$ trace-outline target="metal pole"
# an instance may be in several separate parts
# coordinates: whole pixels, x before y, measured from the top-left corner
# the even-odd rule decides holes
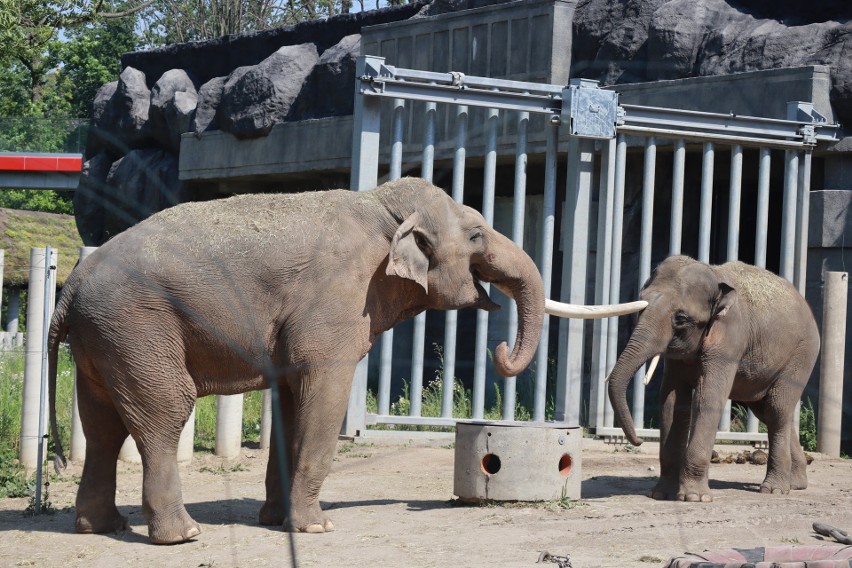
[[[610,303],[611,287],[611,265],[612,231],[613,197],[615,181],[615,139],[603,141],[604,148],[601,154],[600,183],[598,206],[598,230],[596,252],[595,303],[601,305]],[[605,382],[607,367],[607,351],[609,319],[598,319],[593,321],[592,352],[592,370],[590,381],[589,425],[598,428],[603,427],[606,393]]]
[[[680,139],[675,141],[673,160],[673,177],[672,194],[671,217],[670,240],[670,255],[678,255],[681,253],[682,241],[682,230],[684,195],[684,180],[686,149],[684,140]]]
[[[642,212],[639,269],[639,281],[638,286],[640,290],[650,276],[651,272],[652,241],[653,233],[653,216],[655,185],[656,151],[656,141],[652,136],[646,139],[643,177]],[[645,367],[644,364],[637,372],[634,378],[633,399],[633,420],[638,427],[642,428],[644,423],[645,387],[644,383]]]
[[[499,110],[489,108],[486,125],[486,133],[487,137],[485,158],[482,214],[489,225],[493,225],[495,190],[496,175],[497,139],[499,124]],[[477,316],[472,405],[474,419],[483,419],[484,411],[488,326],[488,312],[478,309]],[[486,293],[490,291],[490,284],[483,283]]]
[[[50,324],[53,308],[51,286],[55,289],[55,274],[57,258],[56,251],[48,245],[45,249],[44,301],[43,306],[41,335],[40,340],[40,354],[41,358],[40,379],[41,384],[39,402],[38,434],[36,476],[34,506],[34,514],[40,514],[42,489],[44,455],[47,443],[47,432],[46,423],[48,411],[48,339]]]
[[[794,282],[802,296],[805,296],[806,289],[807,269],[810,189],[810,179],[812,155],[811,151],[802,152],[801,165],[799,169],[797,220],[796,241],[796,252]]]
[[[621,270],[621,264],[623,233],[624,201],[626,170],[626,152],[627,144],[625,135],[618,135],[616,144],[615,167],[615,182],[613,202],[613,231],[611,261],[611,280],[610,303],[616,303],[620,302]],[[614,366],[618,356],[618,332],[619,320],[616,316],[609,320],[608,330],[607,357],[607,376]],[[610,427],[614,426],[614,417],[611,404],[608,397],[605,401],[604,414],[604,427]]]
[[[546,128],[546,146],[542,233],[541,245],[542,249],[539,264],[546,297],[551,297],[553,263],[555,220],[556,175],[558,152],[558,142],[559,124],[558,119],[549,124]],[[546,314],[543,321],[542,333],[536,357],[536,370],[533,421],[543,421],[545,417],[549,340],[550,317]]]
[[[524,220],[526,196],[527,168],[528,161],[527,150],[527,135],[529,120],[529,112],[521,112],[518,116],[515,164],[512,233],[513,242],[522,249],[524,248]],[[516,377],[505,377],[504,385],[502,416],[504,420],[514,420],[516,401]],[[508,304],[508,328],[509,348],[512,348],[518,325],[518,317],[516,303],[511,298]]]
[[[822,344],[820,371],[817,435],[818,451],[833,457],[840,457],[841,431],[841,422],[843,411],[843,391],[848,289],[848,272],[824,272],[824,290]]]
[[[455,380],[458,311],[450,310],[446,312],[445,334],[443,360],[442,417],[450,419],[453,415],[453,396]],[[468,115],[468,106],[461,105],[457,107],[456,124],[456,132],[452,180],[452,197],[456,203],[463,203]]]
[[[709,263],[710,257],[710,237],[712,217],[714,160],[714,148],[712,143],[706,142],[703,147],[703,157],[701,185],[699,231],[699,246],[698,259],[702,262]]]
[[[785,152],[785,170],[784,193],[782,220],[780,275],[793,283],[795,272],[795,244],[797,212],[798,156],[795,151],[789,150]]]
[[[192,410],[183,428],[178,442],[177,455],[177,459],[179,463],[189,463],[192,459],[194,451],[194,442],[195,420],[196,410],[194,404]],[[136,446],[132,444],[132,439],[128,437],[128,441],[133,445],[134,450],[136,450]]]
[[[260,431],[260,437],[259,444],[261,449],[270,449],[272,422],[271,393],[270,389],[264,389],[262,395],[262,405]]]

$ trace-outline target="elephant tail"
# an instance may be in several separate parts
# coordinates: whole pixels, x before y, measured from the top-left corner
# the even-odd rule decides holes
[[[59,299],[51,321],[48,337],[48,373],[49,405],[51,434],[54,442],[54,467],[58,475],[68,465],[59,436],[56,415],[56,383],[59,345],[67,336],[69,327],[66,321],[69,308],[73,294],[70,278]]]

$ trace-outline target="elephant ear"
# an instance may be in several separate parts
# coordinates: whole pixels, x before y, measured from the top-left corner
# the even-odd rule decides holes
[[[724,282],[720,282],[719,287],[719,296],[716,301],[714,308],[714,312],[712,316],[712,320],[723,318],[728,314],[730,310],[736,303],[738,299],[738,294],[736,290]]]
[[[427,255],[418,244],[416,231],[420,220],[420,214],[415,212],[402,223],[394,235],[391,243],[386,274],[408,279],[418,283],[428,294],[428,281],[427,276],[429,265],[429,259]]]

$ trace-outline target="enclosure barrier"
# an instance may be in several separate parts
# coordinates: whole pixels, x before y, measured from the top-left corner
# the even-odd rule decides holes
[[[634,297],[651,273],[655,195],[661,150],[672,153],[669,255],[684,251],[684,206],[687,149],[701,149],[700,219],[697,224],[697,259],[708,263],[740,259],[741,228],[754,230],[754,264],[766,267],[768,242],[780,241],[779,272],[804,292],[807,249],[808,204],[812,150],[818,142],[834,140],[834,128],[807,103],[791,102],[784,120],[618,104],[618,95],[587,80],[572,80],[567,87],[406,69],[386,65],[383,57],[363,56],[357,62],[351,188],[363,192],[379,184],[380,156],[387,155],[388,168],[382,179],[400,178],[404,161],[421,163],[417,175],[432,180],[437,146],[452,169],[452,198],[464,201],[465,167],[471,157],[470,148],[479,149],[483,172],[481,213],[493,225],[498,145],[504,156],[514,154],[514,189],[511,238],[522,247],[530,147],[544,154],[543,199],[537,260],[548,298],[553,294],[553,268],[555,264],[556,188],[560,152],[567,162],[563,212],[561,220],[562,256],[561,288],[555,295],[563,302],[604,304]],[[366,414],[368,362],[362,361],[357,371],[343,432],[353,436],[371,424],[452,426],[460,419],[482,419],[484,411],[489,313],[478,311],[472,382],[472,415],[452,416],[452,400],[456,366],[457,313],[446,312],[441,417],[421,417],[425,314],[419,315],[414,326],[410,379],[410,407],[407,417],[390,414],[393,330],[384,333],[375,354],[380,357],[376,414]],[[581,408],[588,407],[587,424],[600,436],[619,436],[603,384],[618,355],[618,318],[594,321],[588,346],[586,324],[581,320],[559,320],[554,419],[558,423],[581,424]],[[626,179],[642,179],[638,274],[632,279],[623,265]],[[542,421],[545,415],[550,320],[546,316],[535,364],[533,421]],[[782,224],[777,234],[768,234],[772,151],[782,151],[784,164]],[[758,154],[757,208],[754,219],[744,219],[741,207],[744,160],[746,152]],[[730,156],[727,219],[714,215],[714,169],[720,151]],[[640,428],[645,422],[644,371],[640,369],[634,382],[632,411],[640,436],[659,436],[657,429]],[[746,432],[730,432],[730,405],[720,425],[719,439],[766,441],[753,415],[748,417]],[[513,420],[516,400],[516,378],[507,378],[502,383],[502,419]],[[627,168],[636,169],[628,157],[628,148],[642,153],[641,175],[629,176]],[[390,101],[390,128],[382,126],[383,101]],[[590,368],[589,394],[583,396],[583,375]],[[510,317],[506,336],[513,338],[517,319]],[[713,252],[724,233],[725,249]],[[390,147],[389,156],[381,149],[382,136]],[[593,277],[594,293],[587,294],[587,282]],[[471,113],[480,112],[472,133]],[[631,289],[621,291],[622,282],[630,282]]]
[[[817,433],[817,448],[819,452],[834,457],[840,457],[842,405],[836,403],[843,400],[843,392],[848,286],[848,272],[825,272],[824,277],[824,299],[822,340]]]

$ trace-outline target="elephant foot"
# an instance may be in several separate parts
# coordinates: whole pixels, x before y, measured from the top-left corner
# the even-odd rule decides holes
[[[87,514],[78,512],[75,524],[75,528],[77,533],[91,534],[110,533],[128,529],[128,523],[127,518],[120,514],[115,507],[113,510],[104,515]]]
[[[678,492],[678,485],[676,481],[668,481],[664,479],[660,479],[653,489],[651,491],[649,495],[652,498],[656,500],[676,500]]]
[[[322,524],[318,523],[313,523],[305,527],[301,528],[296,528],[294,525],[294,530],[297,532],[311,533],[316,534],[321,533],[330,532],[334,531],[334,525],[329,519],[325,519]]]
[[[149,539],[154,544],[176,544],[185,542],[197,536],[201,533],[201,527],[183,510],[179,516],[172,516],[167,519],[154,519],[149,522]]]
[[[317,506],[315,511],[301,515],[297,514],[293,515],[292,527],[294,532],[311,533],[315,534],[334,531],[334,526],[330,519],[325,516]],[[286,517],[282,513],[280,505],[265,502],[259,513],[259,521],[262,526],[284,526]]]
[[[713,498],[711,494],[707,493],[680,493],[677,495],[677,499],[682,501],[689,502],[712,502]]]
[[[263,526],[282,526],[286,517],[282,512],[280,504],[273,504],[266,500],[259,513],[259,524]]]
[[[708,503],[714,501],[710,492],[708,484],[706,479],[697,481],[682,483],[675,498],[677,500],[687,502],[699,502]]]
[[[759,491],[760,493],[769,494],[782,494],[784,495],[789,494],[791,487],[788,483],[786,485],[764,481],[761,485]]]

